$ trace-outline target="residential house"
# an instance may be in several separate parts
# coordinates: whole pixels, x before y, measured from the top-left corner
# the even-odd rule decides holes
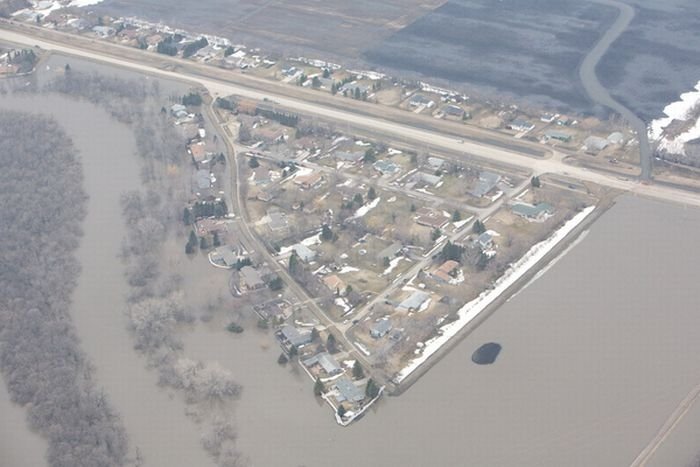
[[[336,380],[334,385],[338,392],[337,400],[340,402],[346,401],[354,404],[362,401],[365,397],[365,392],[346,377],[344,376]]]
[[[607,138],[607,140],[610,144],[621,145],[623,144],[625,139],[623,134],[619,132],[612,132]]]
[[[442,169],[445,164],[445,160],[437,157],[429,156],[426,161],[427,166],[432,169],[434,170],[438,170]]]
[[[609,140],[596,136],[590,136],[584,140],[584,147],[586,151],[595,154],[605,149],[609,144]]]
[[[517,203],[512,206],[512,212],[521,217],[531,220],[536,220],[540,221],[545,219],[553,214],[554,208],[550,205],[546,203],[538,203],[537,205],[533,205],[524,203]]]
[[[451,260],[447,260],[441,265],[439,267],[432,271],[431,276],[438,281],[446,283],[450,283],[453,279],[453,275],[458,270],[460,265],[457,261]]]
[[[392,259],[396,257],[403,249],[403,244],[398,241],[393,243],[389,246],[379,252],[376,256],[377,261],[382,261],[386,258]]]
[[[189,145],[189,151],[192,157],[193,161],[197,164],[203,163],[207,162],[210,154],[207,150],[207,145],[204,141]]]
[[[283,325],[276,334],[279,340],[285,345],[299,348],[312,342],[312,334],[311,330],[300,330],[290,325]]]
[[[332,154],[338,160],[354,164],[358,164],[363,161],[365,155],[365,151],[350,151],[352,152],[344,151],[337,151]]]
[[[458,106],[454,105],[448,105],[444,107],[443,106],[442,112],[443,111],[445,115],[461,119],[464,118],[465,114],[465,110],[462,108]]]
[[[426,107],[431,108],[435,105],[435,102],[429,98],[421,94],[414,94],[409,100],[409,105],[412,107],[417,107],[422,106]]]
[[[272,233],[283,233],[287,231],[289,227],[287,219],[284,213],[279,211],[268,212],[268,217],[269,219],[267,225]]]
[[[242,284],[249,290],[257,290],[263,288],[265,284],[257,270],[251,266],[243,266],[240,270],[240,276]]]
[[[437,185],[442,181],[442,177],[437,175],[427,173],[425,172],[419,171],[414,174],[413,179],[417,182],[422,182],[433,187]]]
[[[387,318],[383,318],[373,323],[370,327],[370,336],[376,339],[380,338],[387,334],[392,328],[391,321]]]
[[[344,372],[343,370],[333,356],[326,352],[322,352],[303,361],[302,363],[305,367],[310,368],[317,366],[330,376],[335,376]]]
[[[316,252],[315,252],[302,243],[299,243],[291,247],[292,249],[301,260],[308,263],[314,260],[316,256]]]
[[[92,30],[99,38],[107,38],[113,36],[116,32],[114,28],[109,26],[96,26],[92,28]]]
[[[449,218],[445,216],[442,212],[433,210],[429,208],[421,208],[415,213],[417,214],[414,219],[417,224],[436,229],[442,228],[449,222]]]
[[[557,131],[550,130],[550,131],[545,132],[545,140],[555,140],[563,142],[570,142],[573,136],[569,133]]]
[[[383,175],[394,175],[398,173],[400,169],[397,165],[392,162],[382,159],[377,161],[373,164],[373,168]]]
[[[470,194],[476,198],[480,198],[486,195],[494,189],[498,184],[501,180],[501,176],[495,173],[487,171],[481,171],[479,174],[478,180],[475,186],[471,191]]]
[[[430,298],[430,294],[426,292],[420,291],[414,291],[411,295],[400,303],[397,307],[398,310],[406,312],[417,311],[419,310],[429,302]]]
[[[324,177],[321,172],[313,172],[308,174],[302,175],[297,175],[294,179],[294,183],[304,189],[309,190],[315,188],[323,181]]]
[[[476,241],[478,245],[482,250],[486,250],[490,249],[493,245],[493,236],[490,231],[486,231],[479,235]]]
[[[345,283],[335,274],[333,274],[323,278],[323,282],[334,294],[339,295],[344,295],[347,287]]]
[[[506,128],[519,132],[526,132],[530,131],[535,128],[535,125],[530,122],[526,120],[519,119],[515,119],[506,125]]]

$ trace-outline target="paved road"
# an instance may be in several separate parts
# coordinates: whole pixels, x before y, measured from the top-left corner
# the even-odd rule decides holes
[[[311,103],[291,97],[257,90],[215,79],[165,70],[101,53],[83,50],[77,47],[45,41],[12,31],[0,30],[0,39],[20,44],[33,45],[67,54],[86,58],[150,74],[177,80],[186,80],[204,87],[215,97],[234,94],[257,99],[267,98],[276,101],[281,106],[296,110],[302,113],[319,116],[333,121],[344,122],[375,133],[380,132],[391,138],[413,143],[419,146],[425,145],[454,153],[463,153],[469,157],[481,158],[506,165],[519,167],[537,174],[558,174],[652,198],[700,207],[700,198],[697,194],[665,186],[641,184],[633,180],[621,179],[615,176],[565,164],[560,156],[547,159],[535,158],[505,149],[467,140],[462,142],[454,137],[404,124],[359,114],[352,111],[333,108],[317,103]],[[280,86],[278,92],[285,92],[284,87]]]
[[[615,0],[592,0],[593,2],[618,9],[619,15],[613,24],[600,39],[593,49],[586,56],[581,64],[579,72],[580,80],[590,99],[620,114],[632,127],[637,135],[640,151],[641,179],[646,180],[651,180],[653,154],[648,140],[647,125],[629,109],[613,98],[600,82],[596,73],[596,69],[600,61],[610,47],[628,27],[635,15],[634,7]]]

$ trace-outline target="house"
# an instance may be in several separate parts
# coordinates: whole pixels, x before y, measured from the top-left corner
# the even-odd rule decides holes
[[[422,182],[433,187],[437,185],[442,181],[442,177],[424,172],[419,171],[413,177],[416,182]]]
[[[375,256],[378,261],[383,261],[385,257],[391,259],[396,257],[403,249],[403,244],[398,241],[393,243],[389,246],[381,251]]]
[[[284,213],[277,211],[273,211],[268,213],[268,217],[269,219],[267,224],[269,229],[274,233],[278,233],[285,232],[288,228],[288,222]]]
[[[414,220],[418,224],[435,229],[439,229],[445,226],[449,222],[449,218],[445,216],[442,212],[437,211],[427,208],[422,208],[417,211],[417,215]]]
[[[441,265],[432,272],[431,275],[433,278],[441,282],[449,283],[453,280],[453,275],[458,269],[460,265],[457,261],[451,260],[447,260]]]
[[[347,401],[351,403],[357,403],[365,399],[365,394],[363,390],[358,387],[353,383],[347,377],[343,376],[335,381],[335,387],[339,393],[336,399],[340,402]]]
[[[263,127],[258,127],[254,130],[254,134],[257,139],[269,143],[273,143],[278,142],[283,140],[285,136],[285,131],[281,128],[277,126],[261,126]]]
[[[365,156],[365,151],[355,151],[351,152],[345,151],[336,151],[333,155],[335,158],[341,161],[350,163],[357,164],[363,160]]]
[[[393,175],[399,172],[400,168],[392,162],[382,159],[377,161],[373,164],[373,168],[383,175]]]
[[[399,311],[403,311],[407,312],[420,310],[430,299],[430,294],[426,292],[420,291],[414,291],[411,295],[400,303],[397,308]]]
[[[506,125],[506,128],[519,132],[526,132],[530,131],[535,128],[535,125],[528,121],[520,119],[515,119]]]
[[[103,38],[107,38],[113,36],[116,32],[114,28],[109,26],[98,26],[100,25],[93,27],[92,30],[98,37]]]
[[[624,136],[622,133],[618,132],[612,132],[607,138],[607,140],[610,144],[621,145],[624,143]]]
[[[608,140],[600,137],[594,136],[590,136],[584,140],[584,147],[586,152],[597,153],[605,149],[609,144]]]
[[[377,321],[371,325],[370,330],[370,336],[376,339],[380,338],[387,334],[392,328],[391,322],[388,318],[384,318]]]
[[[567,142],[571,141],[572,137],[573,136],[569,133],[556,131],[549,131],[545,132],[545,139],[548,140],[555,140],[563,142]]]
[[[476,242],[482,250],[490,249],[493,245],[493,236],[490,231],[486,231],[479,235]]]
[[[501,180],[501,176],[495,173],[487,171],[481,171],[479,174],[478,180],[475,187],[471,190],[470,194],[476,198],[480,198],[484,196],[493,190],[498,184]]]
[[[326,374],[330,376],[334,376],[343,373],[343,370],[335,359],[329,353],[325,352],[321,352],[303,361],[302,364],[308,368],[318,365]]]
[[[302,243],[299,243],[291,247],[292,249],[301,260],[308,263],[314,260],[316,256],[316,252],[315,252]]]
[[[312,332],[309,330],[300,331],[295,327],[289,325],[285,325],[276,333],[279,340],[284,344],[298,348],[303,346],[312,342]]]
[[[208,160],[209,153],[207,150],[207,146],[205,142],[199,142],[194,144],[190,145],[189,150],[193,160],[196,163],[202,163]]]
[[[454,105],[448,105],[444,107],[443,106],[442,112],[443,111],[445,115],[461,119],[465,117],[465,111],[461,107]]]
[[[181,104],[175,104],[170,107],[170,109],[171,115],[175,117],[180,118],[180,115],[184,112],[185,117],[187,114],[187,107]]]
[[[211,256],[212,260],[213,261],[222,265],[230,269],[234,267],[238,263],[239,257],[236,250],[230,246],[223,246],[216,248]]]
[[[422,106],[426,107],[431,108],[435,105],[434,101],[427,97],[421,94],[414,94],[409,100],[409,105],[412,107],[417,107]]]
[[[426,162],[428,167],[434,170],[438,170],[442,169],[445,163],[443,159],[436,157],[431,156],[427,158]]]
[[[343,281],[337,275],[333,274],[323,278],[323,283],[335,294],[339,295],[343,295],[347,287]]]
[[[568,126],[572,124],[572,120],[567,116],[563,115],[556,118],[556,124],[560,126]]]
[[[193,186],[193,191],[197,192],[201,192],[210,189],[212,185],[212,176],[208,170],[197,170],[194,175]]]
[[[250,266],[243,266],[240,271],[241,280],[245,285],[248,290],[257,290],[263,288],[265,284],[257,270]]]
[[[545,123],[552,123],[556,119],[558,115],[550,113],[545,113],[540,116],[540,121],[541,121]]]
[[[536,220],[540,221],[545,219],[553,214],[554,208],[550,205],[546,203],[538,203],[537,205],[533,205],[524,203],[517,203],[512,206],[512,212],[521,217],[531,220]]]
[[[347,83],[340,87],[339,92],[344,95],[352,97],[358,94],[363,95],[368,94],[370,90],[367,86],[360,84],[356,82],[350,82],[352,83]]]
[[[294,183],[302,188],[307,190],[312,189],[318,186],[322,182],[324,178],[322,173],[318,172],[313,172],[308,174],[302,175],[297,175],[294,179]]]

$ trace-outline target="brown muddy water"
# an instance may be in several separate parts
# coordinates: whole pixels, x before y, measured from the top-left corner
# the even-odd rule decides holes
[[[271,342],[271,337],[251,328],[238,337],[226,333],[221,322],[199,327],[185,337],[186,353],[196,358],[216,359],[232,370],[245,388],[237,412],[239,447],[259,466],[395,465],[408,466],[628,466],[691,388],[700,382],[700,316],[697,309],[695,265],[700,258],[693,234],[700,231],[700,211],[625,196],[595,224],[590,233],[541,277],[496,312],[402,396],[382,400],[377,409],[346,429],[335,426],[329,409],[313,399],[311,382],[301,373],[275,364],[279,351]],[[494,365],[482,366],[472,363],[471,354],[485,342],[498,342],[504,347]],[[671,444],[673,463],[656,465],[686,465],[700,447],[681,432],[678,450]]]

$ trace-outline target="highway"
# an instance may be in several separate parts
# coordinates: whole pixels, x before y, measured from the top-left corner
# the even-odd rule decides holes
[[[37,45],[42,48],[110,64],[153,75],[192,83],[206,88],[213,97],[233,95],[238,95],[255,99],[267,99],[277,102],[280,106],[299,112],[350,125],[375,133],[379,132],[392,139],[443,150],[452,153],[462,153],[466,156],[479,158],[524,169],[538,175],[550,173],[594,183],[651,198],[700,207],[700,197],[695,193],[659,185],[648,184],[565,164],[561,153],[547,159],[531,157],[505,148],[468,140],[458,140],[454,136],[361,114],[351,110],[339,109],[316,102],[312,103],[283,94],[289,86],[279,85],[275,93],[263,91],[216,79],[161,69],[155,66],[136,62],[108,54],[85,50],[75,46],[51,42],[35,38],[22,33],[0,29],[0,40],[31,46]]]

